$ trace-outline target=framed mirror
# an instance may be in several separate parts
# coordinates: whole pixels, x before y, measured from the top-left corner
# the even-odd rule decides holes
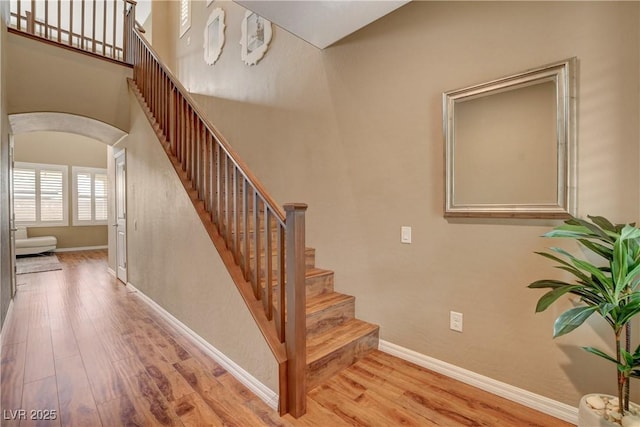
[[[225,39],[224,35],[225,25],[225,12],[220,8],[215,8],[211,13],[205,26],[204,35],[204,61],[209,65],[213,65],[218,59],[222,51]]]
[[[576,57],[489,82],[443,93],[443,117],[445,148],[445,217],[544,218],[565,218],[576,214],[575,70]]]

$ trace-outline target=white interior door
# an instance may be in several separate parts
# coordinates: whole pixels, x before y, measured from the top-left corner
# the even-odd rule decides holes
[[[10,255],[11,287],[11,297],[15,296],[17,290],[16,285],[17,285],[16,270],[15,263],[16,265],[15,250],[15,233],[17,230],[15,222],[14,203],[14,182],[13,178],[14,162],[14,142],[13,135],[9,135],[9,154],[8,158],[9,164],[9,201],[8,199],[9,207],[10,235]]]
[[[126,162],[125,149],[115,154],[115,200],[116,222],[114,225],[116,229],[116,270],[117,278],[126,284],[127,282],[127,241],[126,206]]]

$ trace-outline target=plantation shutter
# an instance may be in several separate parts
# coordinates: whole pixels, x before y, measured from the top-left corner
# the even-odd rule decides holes
[[[17,222],[36,222],[36,173],[35,169],[20,168],[16,167],[13,173],[14,197],[14,206],[15,218]]]
[[[77,199],[77,208],[76,219],[80,221],[92,221],[92,184],[91,173],[87,172],[81,172],[76,174],[76,181],[77,191],[76,195]]]
[[[108,203],[107,202],[107,171],[104,169],[81,167],[73,167],[72,171],[73,175],[74,185],[73,195],[74,199],[74,210],[73,219],[74,225],[99,225],[106,224]]]
[[[95,202],[95,221],[107,221],[107,175],[102,173],[95,173],[95,184],[94,188]]]
[[[67,176],[68,170],[67,166],[32,163],[16,162],[13,172],[13,186],[15,218],[18,225],[39,226],[54,226],[67,225]]]
[[[41,213],[40,220],[44,222],[55,222],[64,220],[64,205],[63,182],[63,172],[54,170],[40,170],[40,199]]]

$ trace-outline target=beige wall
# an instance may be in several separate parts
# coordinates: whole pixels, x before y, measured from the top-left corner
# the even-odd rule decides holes
[[[29,237],[52,235],[58,239],[57,249],[103,246],[107,246],[107,225],[83,226],[72,226],[73,200],[71,196],[72,180],[72,166],[79,166],[97,168],[107,168],[107,145],[99,141],[79,135],[59,132],[33,132],[15,135],[15,161],[63,165],[68,165],[69,211],[69,226],[57,227],[32,227],[28,228]]]
[[[127,183],[128,281],[273,391],[278,392],[278,372],[276,362],[203,226],[189,198],[135,98],[131,97],[131,128],[129,136],[117,148],[126,148]]]
[[[240,24],[244,10],[233,2],[193,2],[192,29],[181,39],[176,38],[177,4],[169,2],[173,17],[166,29],[173,37],[166,51],[175,51],[177,73],[185,86],[195,93],[210,117],[280,202],[307,201],[308,244],[317,248],[318,266],[336,270],[336,290],[357,296],[357,316],[380,325],[382,339],[507,383],[573,405],[588,391],[614,392],[612,367],[578,348],[611,344],[606,325],[595,319],[571,334],[553,341],[552,320],[571,304],[567,300],[543,314],[533,314],[539,293],[525,288],[533,280],[559,275],[548,262],[532,252],[563,243],[538,237],[558,222],[542,220],[448,220],[443,219],[444,178],[441,92],[483,82],[574,56],[578,56],[578,215],[600,214],[618,221],[633,221],[640,216],[639,178],[639,46],[638,2],[413,2],[321,52],[277,27],[267,55],[256,67],[242,64],[239,48]],[[211,8],[218,6],[226,11],[226,43],[216,66],[206,66],[202,54],[202,30]],[[449,331],[449,310],[464,313],[464,333]],[[400,244],[401,225],[413,226],[413,245]]]
[[[41,112],[64,112],[93,118],[105,122],[123,130],[128,128],[127,86],[126,79],[132,75],[131,68],[94,58],[14,34],[8,34],[7,59],[11,65],[7,70],[7,79],[12,83],[7,87],[8,113]]]

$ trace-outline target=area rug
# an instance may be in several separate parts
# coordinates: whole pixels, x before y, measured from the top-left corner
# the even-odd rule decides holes
[[[61,270],[62,266],[57,257],[58,256],[51,254],[53,255],[42,255],[16,258],[16,274],[23,274],[57,270]]]

